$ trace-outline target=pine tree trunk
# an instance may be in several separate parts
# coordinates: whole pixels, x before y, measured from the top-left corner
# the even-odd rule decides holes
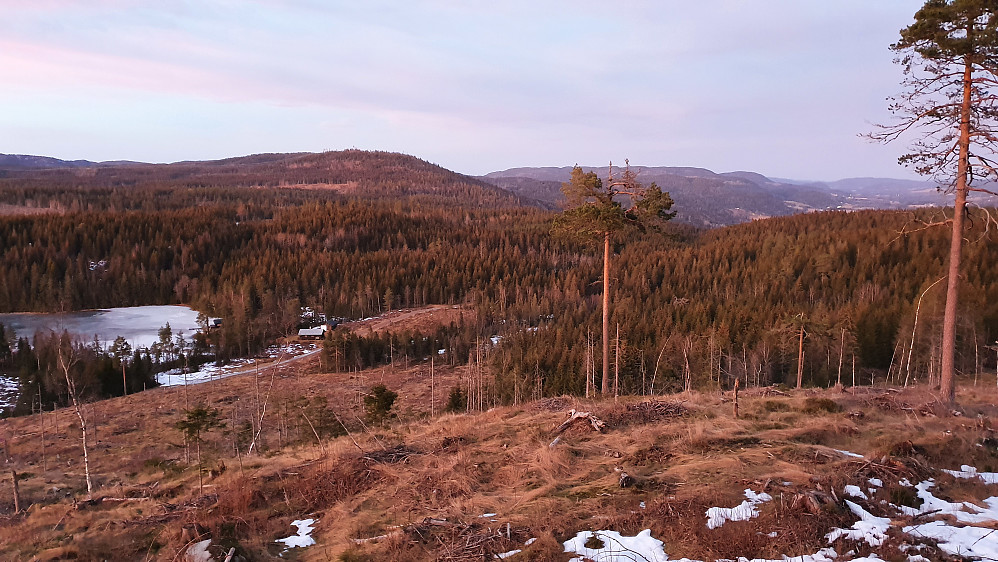
[[[971,102],[972,66],[970,60],[966,58],[963,79],[963,98],[962,102],[959,147],[959,159],[955,190],[956,189],[949,261],[946,301],[943,324],[942,361],[940,377],[940,394],[945,401],[952,404],[955,399],[955,380],[954,376],[956,321],[959,279],[962,244],[963,221],[968,190]]]
[[[608,230],[604,236],[603,292],[602,313],[602,328],[603,350],[602,376],[601,391],[604,396],[608,395],[610,391],[609,358],[609,290],[610,284],[609,280],[610,268],[610,234]]]
[[[804,329],[802,324],[800,329],[799,342],[798,370],[797,377],[797,384],[796,388],[798,389],[802,388],[803,367],[804,361],[803,349]]]

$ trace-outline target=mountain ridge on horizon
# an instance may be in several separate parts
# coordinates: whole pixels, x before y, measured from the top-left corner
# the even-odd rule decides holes
[[[655,183],[673,196],[681,222],[709,228],[734,224],[762,218],[825,210],[902,209],[946,204],[948,198],[938,193],[933,182],[893,178],[855,177],[826,182],[775,178],[749,170],[718,173],[706,168],[691,166],[658,166],[632,165],[631,169],[644,184]],[[350,149],[342,151],[274,153],[260,153],[214,160],[190,160],[163,164],[123,161],[62,160],[54,157],[17,154],[0,154],[0,174],[56,173],[60,170],[77,170],[85,168],[135,170],[148,167],[159,169],[177,168],[177,174],[194,178],[199,174],[225,173],[237,179],[238,173],[265,170],[276,177],[288,172],[303,162],[314,167],[325,155],[334,160],[356,155],[374,155],[390,158],[388,163],[369,162],[357,168],[383,166],[403,180],[409,171],[415,174],[436,168],[440,181],[477,183],[510,192],[525,203],[553,210],[561,207],[561,183],[568,180],[573,166],[516,167],[477,176],[454,171],[411,155],[391,152]],[[581,166],[606,177],[608,166]],[[302,176],[291,183],[303,185],[321,181]],[[351,169],[341,170],[340,180],[348,181]],[[620,173],[624,167],[614,166],[614,173]]]
[[[326,152],[349,152],[350,150],[311,152],[265,152],[205,160],[188,159],[169,162],[151,162],[131,160],[104,160],[98,161],[83,159],[68,160],[50,156],[8,153],[0,153],[0,169],[44,169],[138,165],[163,166],[189,164],[231,163],[235,161],[251,159],[256,160],[262,157],[278,157],[273,160],[306,155],[320,155]],[[917,184],[934,184],[930,181],[882,176],[848,176],[835,180],[802,179],[771,176],[751,170],[734,170],[726,172],[715,172],[707,168],[696,166],[670,166],[636,165],[630,168],[656,170],[665,169],[673,171],[685,170],[706,173],[705,175],[751,175],[761,177],[771,182],[801,185],[822,184],[831,185],[859,180],[870,181],[887,181]],[[471,177],[515,177],[519,171],[552,170],[570,172],[574,166],[518,166],[502,170],[498,170],[478,176],[452,170],[457,173]],[[586,170],[598,170],[607,166],[581,166]],[[422,159],[417,156],[404,153],[397,154]],[[386,151],[360,150],[358,152],[384,152]],[[614,169],[618,170],[624,167],[614,165]],[[535,177],[527,173],[525,177]]]

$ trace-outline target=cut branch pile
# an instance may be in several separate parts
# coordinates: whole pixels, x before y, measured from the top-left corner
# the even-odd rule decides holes
[[[743,391],[746,396],[761,396],[765,397],[776,396],[788,396],[790,394],[780,389],[775,385],[770,385],[772,386],[762,387],[748,388]]]
[[[924,480],[932,476],[933,471],[916,458],[902,458],[885,456],[877,460],[857,459],[848,461],[849,470],[854,474],[866,478],[877,478],[885,482],[896,482],[902,479],[908,479],[916,482]]]
[[[490,560],[495,559],[497,555],[520,547],[528,536],[528,529],[513,528],[509,524],[500,525],[496,528],[488,527],[478,524],[462,524],[434,518],[426,518],[421,523],[404,527],[404,533],[411,541],[426,544],[436,542],[438,546],[435,559],[439,561],[450,561],[457,562]]]
[[[616,408],[607,409],[604,418],[609,425],[616,428],[620,428],[632,425],[640,425],[683,416],[689,413],[690,409],[681,401],[650,400],[631,404],[622,409]]]
[[[874,407],[887,412],[897,412],[902,411],[914,413],[915,411],[910,404],[901,400],[896,396],[892,394],[882,394],[865,399],[866,406]]]
[[[395,464],[406,461],[411,455],[419,453],[418,452],[403,445],[397,445],[397,446],[369,452],[365,454],[362,458],[373,463],[384,464]]]
[[[669,418],[684,416],[690,410],[680,401],[645,401],[634,404],[627,405],[627,411],[647,422],[656,421]]]
[[[552,397],[550,398],[546,398],[535,401],[532,406],[541,411],[549,411],[553,412],[558,411],[562,411],[569,407],[572,403],[570,400],[564,397]]]

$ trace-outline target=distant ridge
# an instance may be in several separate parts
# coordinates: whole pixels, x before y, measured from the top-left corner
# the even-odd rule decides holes
[[[97,163],[85,160],[66,161],[50,157],[29,155],[13,154],[0,154],[0,168],[7,169],[42,169],[73,168],[93,166],[97,165]]]
[[[630,166],[644,184],[654,182],[670,194],[676,202],[677,220],[706,228],[735,224],[755,219],[826,210],[900,209],[948,205],[948,198],[936,189],[936,184],[926,181],[885,178],[850,178],[828,182],[771,178],[757,172],[741,171],[718,173],[699,167]],[[562,182],[568,181],[572,166],[557,167],[521,167],[486,174],[482,179],[547,207],[559,207],[561,200],[560,186]],[[605,179],[607,166],[583,166],[584,171],[594,171]],[[982,200],[984,204],[996,204],[997,200]],[[622,171],[615,166],[614,173]]]
[[[52,188],[138,188],[149,186],[205,188],[210,187],[231,188],[254,187],[321,189],[359,197],[432,196],[448,200],[456,204],[501,206],[530,204],[511,192],[476,178],[457,173],[413,156],[399,153],[378,151],[346,150],[317,153],[267,153],[204,161],[188,161],[165,164],[118,162],[67,161],[43,156],[0,155],[0,178],[7,182],[42,179]]]
[[[561,207],[561,183],[568,180],[572,167],[518,167],[474,177],[455,172],[410,155],[378,151],[345,150],[316,153],[264,153],[213,160],[154,164],[125,161],[99,162],[17,154],[0,154],[0,178],[17,179],[43,175],[47,183],[107,187],[144,185],[154,181],[172,185],[209,186],[293,187],[330,189],[359,196],[424,195],[449,198],[456,203],[482,202],[482,195],[498,204],[525,204],[555,210]],[[886,178],[850,178],[826,182],[768,177],[748,170],[718,173],[705,168],[686,166],[630,166],[642,183],[655,183],[674,197],[678,221],[706,228],[730,225],[757,219],[826,210],[899,209],[947,205],[950,201],[932,182]],[[607,166],[583,166],[605,178]],[[978,203],[989,205],[998,204],[998,198],[979,198]]]

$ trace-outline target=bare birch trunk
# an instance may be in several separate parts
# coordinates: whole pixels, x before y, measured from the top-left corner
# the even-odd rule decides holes
[[[88,425],[80,403],[75,383],[69,373],[72,365],[75,361],[71,361],[67,364],[67,359],[63,356],[64,351],[60,349],[58,360],[64,373],[68,391],[76,414],[80,422],[82,433],[81,441],[83,452],[83,456],[88,499],[92,499],[93,488],[89,465]]]
[[[947,277],[944,277],[937,280],[923,291],[917,302],[911,342],[909,347],[906,371],[906,376],[904,386],[908,386],[911,373],[911,366],[912,352],[915,341],[916,332],[922,299],[929,290],[944,279]]]

